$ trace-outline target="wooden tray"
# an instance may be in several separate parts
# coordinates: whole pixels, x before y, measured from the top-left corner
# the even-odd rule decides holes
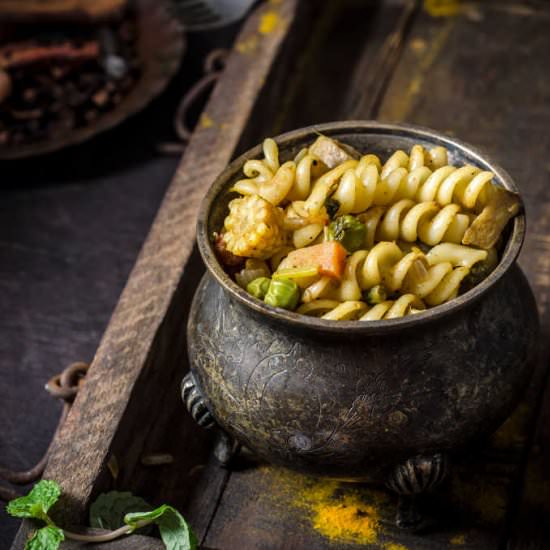
[[[520,262],[532,284],[540,307],[542,335],[549,329],[550,271],[549,105],[550,72],[544,70],[550,45],[550,5],[489,1],[467,4],[397,0],[382,2],[272,0],[261,5],[244,24],[226,68],[209,101],[132,272],[95,357],[84,388],[80,391],[65,425],[57,437],[45,478],[59,480],[64,494],[57,516],[62,525],[85,524],[87,507],[99,492],[113,488],[131,490],[154,503],[170,502],[188,518],[205,549],[310,549],[362,547],[390,550],[450,548],[550,548],[550,486],[547,475],[550,396],[545,389],[549,354],[548,340],[543,337],[534,377],[524,401],[488,444],[457,464],[447,485],[432,500],[439,523],[422,536],[399,532],[393,527],[394,497],[372,488],[317,481],[267,466],[250,463],[231,473],[219,467],[212,456],[214,434],[197,429],[185,411],[179,397],[179,383],[187,369],[185,325],[191,298],[203,269],[193,244],[196,209],[208,185],[234,155],[269,135],[300,126],[336,119],[369,118],[416,123],[444,131],[487,149],[516,179],[525,197],[529,230]],[[370,520],[353,533],[338,533],[329,511],[342,504]],[[157,540],[146,537],[132,537],[101,548],[162,548]],[[149,468],[140,463],[141,456],[154,452],[171,453],[176,461],[170,465]],[[114,454],[121,469],[115,482],[105,464]],[[12,548],[21,549],[30,527],[24,524]]]

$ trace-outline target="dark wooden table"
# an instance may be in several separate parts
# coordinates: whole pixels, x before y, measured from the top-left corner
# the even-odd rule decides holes
[[[20,161],[1,161],[0,194],[0,418],[0,465],[19,470],[30,468],[43,456],[55,430],[62,406],[44,390],[45,382],[75,360],[90,362],[168,185],[179,162],[179,155],[163,155],[158,152],[158,144],[176,141],[173,126],[174,113],[181,97],[202,74],[204,57],[214,48],[230,46],[238,24],[221,30],[189,35],[187,52],[179,72],[164,94],[141,113],[107,134],[102,134],[88,143],[47,156]],[[8,548],[20,523],[6,514],[3,504],[0,508],[0,548]],[[190,124],[198,117],[203,100],[190,110]]]
[[[379,2],[324,0],[294,11],[280,61],[267,79],[268,89],[254,110],[240,149],[286,129],[337,119],[369,118],[416,123],[432,127],[483,147],[509,171],[521,189],[527,206],[528,234],[520,262],[537,296],[543,334],[548,334],[550,211],[550,131],[550,70],[550,4],[542,2],[483,1],[468,3],[399,0]],[[547,385],[549,346],[544,336],[532,383],[519,408],[487,445],[460,459],[447,483],[431,502],[431,512],[437,523],[428,533],[414,535],[396,531],[393,525],[394,499],[385,492],[365,487],[316,481],[257,463],[227,473],[210,460],[192,474],[198,480],[186,494],[178,493],[177,503],[196,529],[205,547],[222,550],[238,548],[278,549],[367,547],[388,550],[449,548],[550,548],[550,528],[547,521],[550,505],[548,423],[550,407]],[[160,487],[146,475],[133,479],[136,490],[151,498]],[[338,531],[337,520],[346,508],[353,518],[368,518],[347,532]],[[169,476],[181,476],[181,471],[163,469],[162,491],[170,491]],[[179,432],[160,418],[155,427],[172,435]],[[94,298],[89,291],[79,304],[86,309]],[[178,415],[163,410],[166,419],[174,420]],[[243,52],[253,43],[240,42]],[[156,442],[164,436],[155,433]]]

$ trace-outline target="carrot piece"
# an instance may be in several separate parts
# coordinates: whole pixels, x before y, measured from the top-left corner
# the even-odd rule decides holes
[[[303,248],[291,252],[284,261],[284,267],[291,268],[314,267],[318,267],[320,274],[340,279],[343,275],[347,253],[346,249],[337,241],[331,241]]]

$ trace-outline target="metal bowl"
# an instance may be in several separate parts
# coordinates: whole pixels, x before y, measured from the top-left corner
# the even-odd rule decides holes
[[[104,113],[95,121],[89,125],[70,130],[66,134],[45,141],[0,148],[0,159],[12,159],[21,158],[49,153],[71,145],[79,144],[106,130],[113,128],[130,116],[140,111],[162,92],[177,71],[184,53],[186,44],[181,23],[170,13],[170,3],[164,0],[137,0],[131,4],[135,13],[137,32],[137,55],[141,62],[141,75],[133,87],[116,107]]]
[[[419,493],[437,484],[445,475],[448,454],[492,433],[512,411],[531,376],[530,358],[537,342],[538,316],[534,298],[523,274],[515,263],[525,234],[525,219],[522,213],[511,222],[499,266],[482,283],[452,301],[406,318],[369,322],[320,320],[270,307],[246,293],[231,280],[216,259],[209,236],[221,227],[232,195],[228,190],[240,175],[244,161],[261,155],[259,145],[232,162],[213,183],[201,206],[197,227],[198,246],[208,270],[196,292],[187,329],[191,370],[183,385],[184,400],[196,418],[204,424],[214,423],[266,460],[311,474],[356,481],[382,481],[401,494]],[[386,159],[396,149],[408,150],[416,142],[428,147],[440,144],[448,149],[451,163],[469,163],[494,173],[496,183],[518,193],[509,175],[486,155],[462,142],[424,128],[359,121],[348,121],[309,127],[276,137],[284,161],[314,140],[319,132]]]

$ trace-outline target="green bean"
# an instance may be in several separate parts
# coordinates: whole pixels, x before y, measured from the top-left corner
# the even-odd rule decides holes
[[[273,279],[292,279],[290,280],[299,279],[313,277],[319,274],[319,266],[310,266],[312,267],[294,268],[287,268],[281,269],[273,274]]]

